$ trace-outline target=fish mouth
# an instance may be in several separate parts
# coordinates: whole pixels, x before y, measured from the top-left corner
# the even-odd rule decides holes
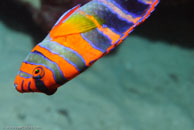
[[[18,83],[14,83],[14,86],[17,91],[21,93],[23,93],[23,91],[19,89]]]
[[[31,81],[29,79],[31,78],[26,76],[30,75],[25,72],[19,71],[16,77],[14,84],[15,89],[19,92],[21,93],[28,92],[32,92],[31,88],[30,90],[31,85]],[[29,84],[26,84],[27,83]]]
[[[17,90],[17,83],[14,83],[14,86]]]
[[[47,95],[52,95],[57,91],[57,87],[53,88],[52,86],[52,88],[45,86],[44,82],[40,79],[34,79],[33,84],[35,87],[32,86],[32,81],[28,80],[29,81],[25,81],[25,79],[21,78],[18,74],[18,76],[15,81],[14,84],[15,89],[19,92],[22,93],[34,92],[38,92],[43,93]]]
[[[17,91],[17,89],[18,85],[16,84],[18,83],[14,83],[14,86]]]
[[[23,87],[24,83],[24,80],[22,80],[21,85],[20,84],[21,88],[19,88],[18,83],[14,83],[14,86],[17,91],[22,93],[27,91],[25,90],[24,89],[24,85]]]

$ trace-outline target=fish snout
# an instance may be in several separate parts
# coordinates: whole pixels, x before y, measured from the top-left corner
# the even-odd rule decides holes
[[[14,86],[17,91],[22,93],[21,87],[21,83],[17,81],[17,82],[14,83]]]
[[[30,79],[26,79],[22,77],[18,74],[16,77],[14,84],[15,89],[19,92],[21,93],[28,92],[29,92],[31,82]]]

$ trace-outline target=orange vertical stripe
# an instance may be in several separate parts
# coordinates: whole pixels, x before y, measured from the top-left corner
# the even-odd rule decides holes
[[[52,40],[55,41],[60,44],[66,47],[70,48],[78,53],[82,56],[85,61],[87,66],[90,66],[90,62],[94,60],[99,59],[103,54],[104,53],[94,48],[86,41],[82,38],[81,34],[73,34],[75,35],[71,35],[64,37],[60,37]]]
[[[67,78],[69,80],[73,78],[74,77],[79,74],[79,72],[72,64],[68,63],[65,59],[61,57],[56,54],[54,54],[49,51],[48,50],[37,45],[32,51],[36,50],[40,52],[44,55],[49,59],[57,64],[61,70],[65,78]]]

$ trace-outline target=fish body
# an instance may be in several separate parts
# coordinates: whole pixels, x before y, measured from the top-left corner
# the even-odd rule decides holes
[[[107,54],[124,40],[133,30],[137,26],[149,17],[150,13],[154,10],[155,6],[158,4],[159,0],[130,0],[126,1],[122,0],[94,0],[81,7],[78,5],[65,13],[61,16],[45,39],[40,43],[34,47],[30,53],[22,63],[20,70],[16,78],[14,85],[17,90],[22,93],[27,92],[41,92],[50,95],[54,94],[56,92],[57,88],[73,78],[78,75],[87,68],[91,66],[94,62],[103,56]]]

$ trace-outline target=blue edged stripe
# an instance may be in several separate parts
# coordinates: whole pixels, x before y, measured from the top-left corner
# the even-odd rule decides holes
[[[67,80],[64,76],[61,70],[58,65],[54,62],[50,60],[41,53],[37,51],[33,51],[35,52],[31,52],[28,56],[24,62],[28,64],[37,65],[41,65],[45,67],[51,71],[52,71],[54,78],[57,84],[63,84]]]
[[[19,77],[27,78],[31,78],[32,75],[28,73],[21,71],[20,71],[17,73],[21,76]]]
[[[96,49],[104,53],[112,44],[112,41],[108,38],[109,37],[105,35],[97,29],[94,29],[88,32],[84,33],[81,34],[81,35],[84,39],[85,40],[90,43],[91,46]]]
[[[95,46],[90,40],[85,37],[83,33],[81,35],[83,39],[89,43],[93,48],[102,52],[103,54],[104,50],[102,50],[102,49]]]
[[[129,21],[129,20],[122,17],[121,17],[119,13],[118,13],[110,7],[108,7],[110,6],[100,1],[98,2],[100,3],[106,7],[113,13],[117,15],[119,19],[123,20],[121,21],[125,21],[130,24],[133,23]],[[139,16],[134,15],[136,14],[130,13],[127,11],[121,8],[118,4],[113,1],[106,0],[112,3],[114,5],[121,10],[122,10],[123,13],[127,15],[129,15],[135,18]]]
[[[130,15],[132,14],[137,17],[137,16],[139,17],[143,15],[149,6],[149,5],[146,4],[138,1],[139,0],[127,0],[129,1],[121,0],[107,0],[111,2],[126,13],[126,14],[130,14]]]
[[[61,57],[69,63],[73,65],[77,70],[81,72],[82,70],[86,68],[86,64],[84,59],[83,58],[83,57],[73,50],[69,48],[65,47],[62,45],[56,42],[52,41],[46,41],[41,43],[40,42],[39,46],[47,50],[53,54],[55,54]]]
[[[96,1],[94,1],[90,3],[85,5],[86,6],[82,6],[85,7],[80,9],[88,14],[88,15],[95,16],[99,19],[101,19],[103,22],[103,26],[107,26],[109,28],[114,32],[120,35],[126,31],[127,31],[127,29],[131,27],[133,25],[132,21],[131,23],[125,19],[121,17],[120,16],[119,14],[114,11],[110,8],[105,5],[104,3]]]

